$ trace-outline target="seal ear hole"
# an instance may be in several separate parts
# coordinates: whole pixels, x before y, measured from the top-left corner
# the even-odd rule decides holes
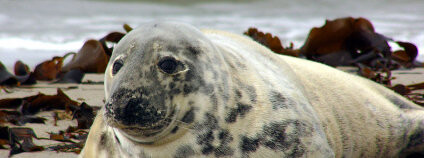
[[[179,61],[172,57],[167,56],[159,60],[158,64],[157,65],[160,70],[168,74],[174,74],[184,69],[184,65]]]
[[[115,75],[120,70],[123,65],[123,61],[119,59],[117,60],[113,63],[112,71],[112,75]]]

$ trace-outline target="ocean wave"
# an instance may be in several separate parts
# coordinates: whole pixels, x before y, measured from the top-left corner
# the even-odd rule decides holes
[[[11,37],[13,38],[0,38],[0,49],[15,49],[36,50],[43,50],[47,51],[60,50],[64,50],[74,51],[82,46],[83,42],[81,41],[61,42],[55,42],[57,43],[52,42],[35,40],[29,39],[17,38]]]

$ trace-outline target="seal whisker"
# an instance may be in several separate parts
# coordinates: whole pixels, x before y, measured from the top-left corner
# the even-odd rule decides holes
[[[192,129],[190,125],[190,124],[184,122],[179,120],[173,120],[176,122],[178,122],[175,126],[185,129],[192,131],[194,131],[193,127]],[[172,121],[164,120],[162,121],[167,121],[167,123],[171,123]],[[182,125],[184,126],[181,126]]]

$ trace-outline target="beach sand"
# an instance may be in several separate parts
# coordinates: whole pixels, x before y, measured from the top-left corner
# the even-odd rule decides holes
[[[35,95],[41,92],[50,95],[56,95],[57,88],[61,88],[65,94],[69,95],[69,98],[80,103],[85,102],[89,105],[99,107],[103,105],[104,96],[103,79],[103,74],[86,74],[83,80],[86,84],[52,84],[48,82],[40,82],[32,86],[24,86],[8,89],[12,93],[7,93],[3,91],[0,92],[0,99],[9,98],[20,98]],[[49,120],[44,124],[27,124],[23,127],[28,127],[33,128],[37,136],[47,138],[50,136],[46,132],[57,132],[60,130],[65,130],[69,125],[76,126],[77,124],[76,120],[64,120],[58,121],[57,126],[53,125],[53,112],[42,112],[36,115],[39,116],[43,116]],[[410,70],[400,70],[392,71],[392,75],[397,78],[391,81],[393,85],[401,83],[406,85],[409,84],[424,82],[424,68],[418,68]],[[28,152],[15,155],[12,157],[21,158],[57,158],[55,157],[66,158],[75,157],[78,155],[74,153],[67,153],[51,151],[43,151],[41,152]],[[38,145],[59,144],[60,142],[49,140],[38,140],[34,139],[34,143]],[[9,150],[0,150],[0,158],[7,157],[9,153]],[[343,67],[342,70],[350,72],[354,72],[357,68]],[[95,83],[87,83],[89,80]],[[10,127],[15,127],[12,125],[7,125]]]

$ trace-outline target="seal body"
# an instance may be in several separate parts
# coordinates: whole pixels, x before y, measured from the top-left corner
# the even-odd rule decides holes
[[[200,31],[193,27],[185,24],[165,22],[157,22],[144,25],[130,32],[119,42],[114,51],[105,73],[105,90],[106,104],[99,113],[91,129],[81,157],[398,157],[423,151],[424,135],[423,109],[388,89],[369,80],[343,72],[321,64],[301,59],[275,54],[268,49],[245,37],[220,31],[206,30]]]

